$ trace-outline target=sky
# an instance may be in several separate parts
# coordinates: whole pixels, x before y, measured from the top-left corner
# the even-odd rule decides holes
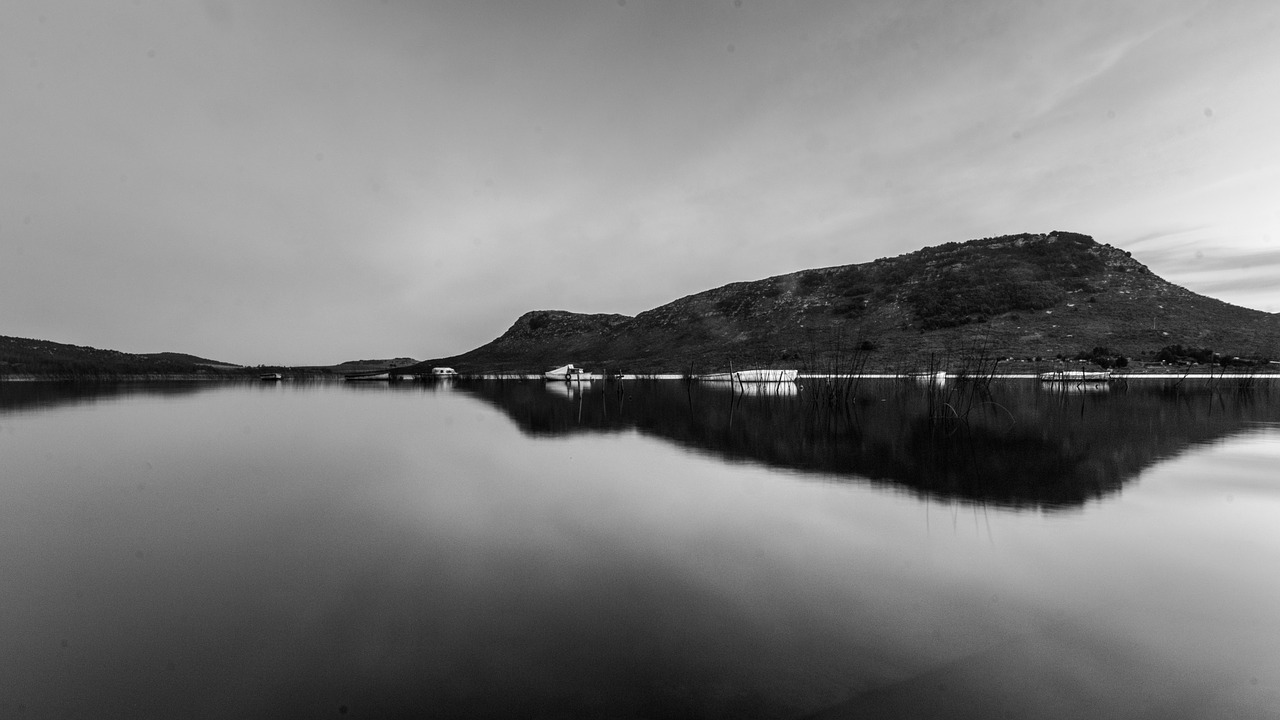
[[[183,352],[240,364],[327,364],[356,359],[448,357],[499,337],[524,312],[540,308],[630,315],[726,283],[891,256],[946,242],[1025,232],[1075,231],[1124,249],[1174,284],[1239,305],[1280,313],[1280,4],[1273,0],[1205,1],[770,0],[147,1],[0,3],[0,334],[136,352]]]

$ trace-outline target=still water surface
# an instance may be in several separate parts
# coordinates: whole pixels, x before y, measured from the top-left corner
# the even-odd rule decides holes
[[[85,388],[0,383],[0,716],[36,718],[610,717],[615,718],[1092,717],[1278,718],[1280,703],[1280,389],[1137,385],[1100,392],[1052,391],[1029,382],[994,384],[988,393],[887,382],[749,396],[683,382],[594,384],[582,390],[538,381],[437,385],[145,385]]]

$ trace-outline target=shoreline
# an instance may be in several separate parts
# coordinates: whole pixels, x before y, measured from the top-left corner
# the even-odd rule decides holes
[[[75,376],[20,374],[0,375],[0,383],[29,383],[48,382],[73,383],[150,382],[265,382],[255,375],[214,375],[201,373],[181,374],[151,373],[135,373],[116,375],[87,375]],[[1043,372],[1048,371],[989,373],[951,372],[921,373],[917,372],[820,373],[800,372],[795,380],[911,380],[921,382],[944,380],[968,381],[1039,380]],[[1113,372],[1104,382],[1139,380],[1186,380],[1201,381],[1224,380],[1280,380],[1280,371],[1268,370],[1259,372]],[[448,382],[452,380],[485,381],[489,380],[510,381],[547,380],[543,373],[482,373],[461,373],[453,377],[440,378],[424,375],[372,381],[393,383]],[[712,382],[716,380],[680,373],[625,373],[614,375],[593,374],[587,373],[579,381],[662,381],[683,380]],[[318,375],[310,372],[294,374],[284,370],[279,381],[321,381],[344,382],[348,379],[340,375]],[[1052,380],[1068,384],[1092,381],[1069,378]],[[550,380],[550,382],[574,382],[578,381]]]

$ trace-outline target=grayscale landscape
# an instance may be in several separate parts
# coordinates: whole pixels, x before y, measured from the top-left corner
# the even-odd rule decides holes
[[[20,718],[687,718],[691,719],[1088,718],[1280,719],[1280,213],[1279,4],[1260,2],[1015,3],[552,0],[330,2],[203,0],[94,5],[38,0],[0,6],[0,251],[0,716]]]

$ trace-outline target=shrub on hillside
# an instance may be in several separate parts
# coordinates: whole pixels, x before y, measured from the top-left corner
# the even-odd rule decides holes
[[[950,270],[940,274],[932,283],[918,283],[905,295],[921,328],[926,330],[957,326],[986,320],[994,316],[1013,311],[1034,311],[1051,307],[1063,299],[1063,291],[1052,283],[1041,281],[1022,281],[976,274],[971,271]]]
[[[1076,359],[1089,361],[1103,368],[1123,368],[1128,366],[1129,362],[1127,357],[1113,352],[1108,347],[1096,346],[1091,351],[1083,351],[1078,354]]]
[[[1013,311],[1034,311],[1049,308],[1062,301],[1067,291],[1093,290],[1087,279],[1105,271],[1105,263],[1095,251],[1096,243],[1086,235],[1059,232],[1048,238],[1026,235],[990,239],[997,242],[956,244],[949,243],[904,257],[894,264],[892,272],[882,273],[881,281],[891,280],[893,286],[913,280],[905,298],[914,311],[918,325],[926,330],[983,322],[994,316]]]
[[[1155,360],[1171,364],[1186,363],[1198,363],[1205,364],[1214,362],[1215,352],[1210,348],[1183,347],[1180,343],[1164,347],[1156,353]]]

